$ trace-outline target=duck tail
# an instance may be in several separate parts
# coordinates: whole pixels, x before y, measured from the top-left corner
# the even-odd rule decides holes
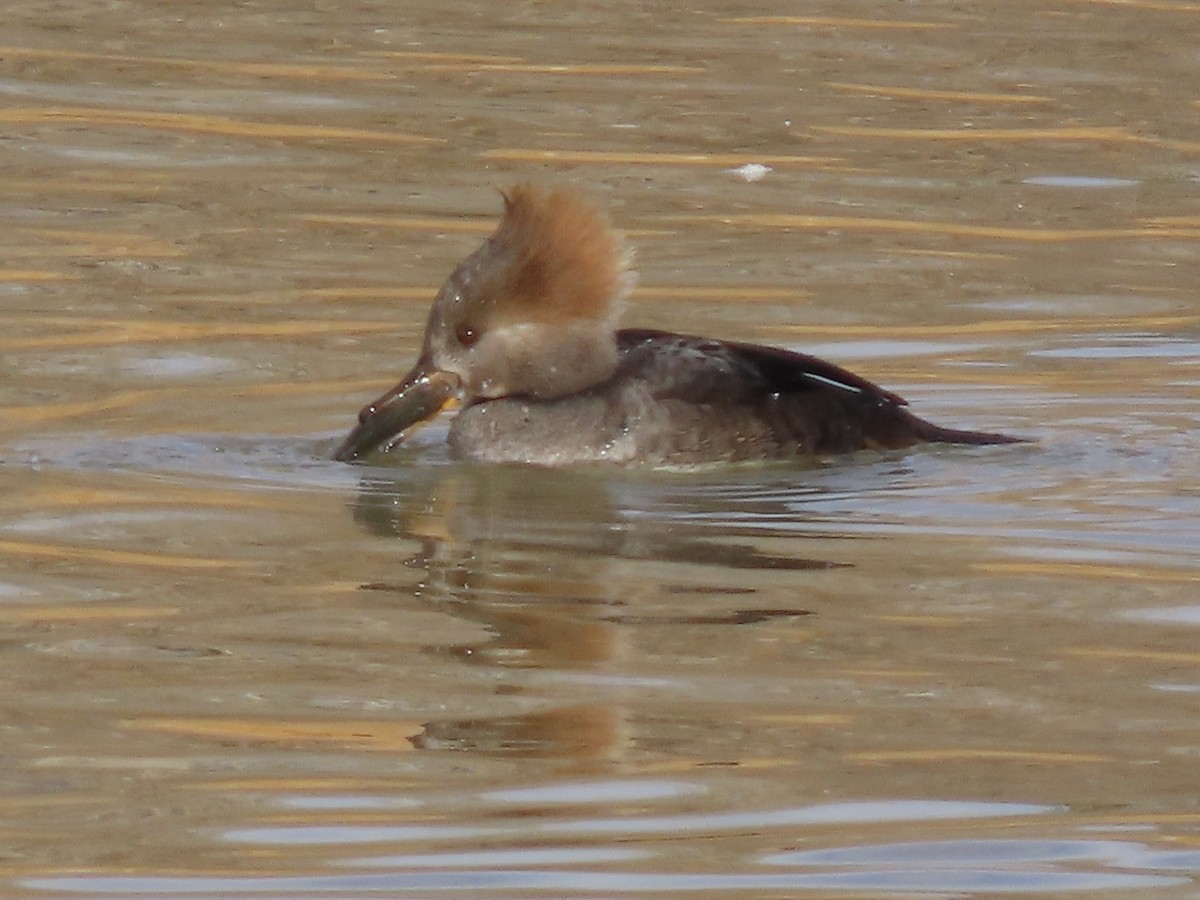
[[[955,429],[939,426],[914,416],[914,423],[919,439],[926,442],[968,445],[990,445],[1030,443],[1031,439],[998,433]]]

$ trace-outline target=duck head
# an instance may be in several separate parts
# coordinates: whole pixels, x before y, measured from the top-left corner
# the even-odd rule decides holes
[[[619,363],[614,330],[624,300],[633,289],[632,253],[607,219],[576,190],[564,187],[547,190],[521,183],[503,195],[505,212],[495,232],[456,268],[436,296],[426,326],[420,358],[400,383],[361,410],[358,423],[335,453],[335,460],[352,461],[376,449],[389,450],[414,428],[445,409],[513,396],[550,399],[578,393],[611,377]]]

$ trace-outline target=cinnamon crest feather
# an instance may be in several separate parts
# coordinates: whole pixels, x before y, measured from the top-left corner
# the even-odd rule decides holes
[[[490,277],[489,293],[495,321],[563,323],[582,320],[603,321],[613,326],[636,282],[632,251],[601,210],[592,205],[579,190],[563,186],[548,190],[523,182],[502,193],[505,209],[497,229],[472,259],[476,264],[475,277]]]

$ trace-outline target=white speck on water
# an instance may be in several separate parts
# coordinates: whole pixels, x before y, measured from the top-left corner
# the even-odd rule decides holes
[[[748,182],[757,182],[763,178],[772,171],[771,167],[758,163],[748,163],[726,171],[739,177]]]

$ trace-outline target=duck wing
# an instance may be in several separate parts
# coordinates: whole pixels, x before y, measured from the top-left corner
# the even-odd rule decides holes
[[[769,424],[774,440],[798,453],[841,453],[865,448],[892,449],[928,442],[975,444],[1014,443],[1023,439],[998,434],[943,428],[911,414],[904,398],[834,364],[816,357],[779,348],[643,329],[627,329],[616,332],[624,375],[642,380],[655,400],[753,411],[755,417]]]

